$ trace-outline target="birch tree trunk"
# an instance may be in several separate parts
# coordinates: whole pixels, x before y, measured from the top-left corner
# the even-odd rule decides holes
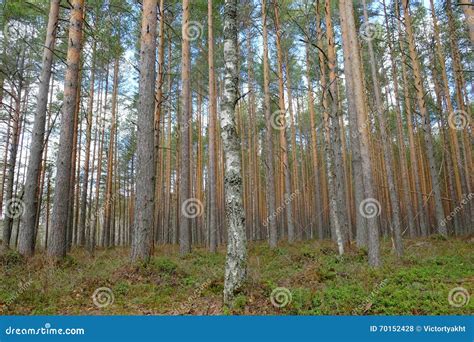
[[[24,59],[25,61],[24,53],[21,58],[20,67],[19,69],[22,74],[17,88],[17,92],[14,98],[15,103],[14,114],[11,120],[12,128],[11,141],[9,145],[10,149],[8,160],[8,167],[5,175],[6,179],[5,189],[1,189],[5,191],[5,219],[3,224],[2,243],[2,252],[7,251],[10,247],[10,241],[12,236],[13,222],[22,211],[18,211],[21,205],[21,199],[14,197],[15,169],[18,152],[18,148],[20,137],[22,115],[21,114],[21,108],[23,80]]]
[[[50,9],[45,43],[45,47],[43,53],[43,62],[37,98],[37,105],[32,133],[32,139],[30,149],[30,156],[26,178],[24,204],[25,202],[25,210],[20,227],[18,250],[20,254],[27,256],[33,255],[35,246],[35,227],[37,219],[38,205],[39,176],[41,168],[42,156],[44,145],[44,141],[48,96],[49,85],[51,73],[58,21],[60,0],[51,0]]]
[[[156,34],[157,18],[157,0],[144,0],[142,11],[140,65],[139,99],[138,104],[137,139],[136,195],[133,226],[131,259],[148,261],[152,253],[154,218],[154,185],[155,179],[154,140],[155,82]]]
[[[245,221],[242,198],[242,183],[239,139],[237,135],[235,121],[235,110],[237,102],[238,86],[238,57],[237,53],[238,37],[237,6],[237,0],[226,0],[224,11],[224,59],[225,67],[224,84],[220,122],[222,143],[225,156],[225,174],[224,178],[226,222],[228,234],[226,264],[225,268],[224,303],[230,305],[237,290],[241,288],[246,278],[247,262],[247,255]]]

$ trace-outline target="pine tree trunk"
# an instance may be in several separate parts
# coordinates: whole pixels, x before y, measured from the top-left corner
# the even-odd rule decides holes
[[[474,5],[472,1],[473,0],[458,0],[458,4],[462,9],[463,10],[465,17],[467,27],[468,26],[471,43],[474,45]],[[449,3],[448,6],[450,5]]]
[[[331,12],[329,0],[326,0],[325,7],[328,48],[328,55],[327,53],[329,72],[329,89],[332,100],[330,110],[330,115],[327,109],[327,95],[323,96],[324,126],[325,135],[326,163],[328,176],[329,206],[331,224],[333,228],[340,256],[344,253],[344,242],[347,242],[347,237],[344,237],[348,226],[344,226],[344,219],[345,215],[342,211],[341,204],[346,202],[342,191],[338,193],[336,188],[342,187],[342,179],[336,175],[337,161],[337,149],[341,149],[340,140],[336,128],[338,125],[338,102],[338,96],[336,74],[336,57],[334,45],[335,44],[331,16]],[[326,88],[325,69],[325,65],[323,62],[320,66],[322,70],[322,83]],[[324,61],[321,50],[318,54],[320,63]],[[320,37],[318,42],[322,43]],[[319,10],[317,16],[319,20]]]
[[[181,93],[182,111],[179,122],[180,136],[180,175],[179,198],[179,236],[180,254],[185,255],[191,252],[190,217],[189,213],[194,200],[190,199],[190,142],[189,127],[192,121],[191,110],[190,75],[191,62],[190,49],[190,39],[189,35],[190,29],[190,17],[189,0],[183,0],[182,5],[183,9],[182,28],[183,41],[182,42],[182,72],[181,76],[182,88]]]
[[[159,147],[161,123],[163,109],[163,95],[164,73],[164,28],[165,24],[164,7],[164,0],[160,0],[159,5],[159,35],[158,58],[158,73],[156,81],[156,106],[154,116],[155,124],[154,122],[155,132],[155,152],[156,171],[160,172],[160,160],[158,157],[160,153]],[[157,173],[155,184],[154,223],[154,236],[159,232],[159,214],[161,201],[159,199],[162,188],[162,182],[158,182],[159,176]]]
[[[402,119],[401,115],[399,94],[398,75],[398,70],[394,55],[394,50],[392,42],[392,37],[388,22],[388,15],[386,9],[385,0],[383,3],[385,18],[385,23],[387,31],[387,41],[389,49],[394,92],[395,98],[395,108],[397,124],[397,128],[399,152],[400,164],[402,175],[408,175],[400,177],[401,181],[403,197],[406,213],[406,219],[408,226],[409,236],[413,238],[416,236],[415,227],[415,218],[414,218],[411,200],[410,191],[407,162],[406,157],[406,151],[404,139]]]
[[[288,97],[290,122],[291,138],[291,156],[292,168],[293,190],[295,195],[299,195],[299,182],[297,169],[298,167],[298,162],[296,154],[297,147],[296,138],[296,131],[294,115],[291,77],[290,70],[289,57],[287,52],[286,57],[286,63],[287,67],[286,71],[287,79],[287,89]],[[294,205],[293,213],[294,221],[298,224],[297,217],[298,217],[297,208],[299,208],[299,196],[293,198]],[[298,239],[298,232],[294,231],[295,239]],[[250,121],[254,123],[254,120]],[[248,126],[254,126],[253,124]],[[252,134],[255,136],[255,133]]]
[[[404,12],[405,24],[409,46],[409,51],[413,69],[413,74],[415,83],[416,97],[423,125],[423,131],[427,152],[427,157],[429,165],[429,174],[431,178],[432,188],[435,205],[435,215],[436,219],[435,223],[438,233],[447,237],[447,228],[441,224],[444,220],[444,212],[441,198],[441,194],[438,177],[438,172],[435,159],[434,150],[431,133],[431,126],[429,116],[427,112],[426,103],[424,97],[424,89],[414,38],[411,22],[411,17],[409,11],[409,7],[408,0],[402,0]]]
[[[171,243],[170,232],[170,226],[173,224],[170,218],[171,196],[171,143],[172,137],[171,133],[172,129],[171,122],[172,116],[172,112],[168,105],[167,108],[167,142],[166,159],[165,182],[165,189],[164,212],[164,243]],[[172,85],[171,76],[171,70],[172,66],[171,63],[168,63],[168,94],[171,94]],[[171,59],[171,37],[169,34],[168,39],[168,61],[172,60]]]
[[[107,162],[106,191],[105,189],[104,218],[104,228],[103,226],[105,240],[104,241],[104,247],[111,247],[112,226],[111,228],[112,212],[112,206],[115,201],[115,196],[112,195],[114,160],[115,133],[116,129],[116,117],[117,105],[119,68],[119,57],[116,57],[114,64],[113,87],[111,109],[111,122],[109,144]]]
[[[71,162],[73,147],[74,123],[74,115],[76,108],[76,102],[80,61],[84,4],[84,0],[72,0],[72,10],[70,19],[69,42],[67,57],[67,67],[65,79],[64,100],[63,108],[61,116],[61,130],[59,144],[59,151],[57,161],[57,168],[55,186],[55,194],[53,202],[53,212],[47,252],[50,257],[61,258],[66,255],[66,229],[68,222],[68,216],[70,200],[69,192],[70,188],[71,172]]]
[[[277,247],[278,238],[275,214],[276,214],[275,185],[273,159],[273,132],[269,85],[270,79],[270,72],[268,63],[268,40],[267,25],[266,21],[267,17],[266,8],[266,0],[262,0],[262,11],[263,33],[263,74],[264,104],[264,109],[266,125],[266,155],[265,159],[266,169],[266,185],[267,207],[267,215],[264,224],[268,229],[268,234],[269,244],[271,248]]]
[[[57,28],[59,11],[59,0],[53,0],[51,1],[43,59],[42,69],[37,97],[37,106],[32,134],[32,139],[30,149],[30,156],[25,186],[25,210],[20,228],[20,232],[18,250],[20,254],[27,256],[33,255],[35,246],[34,233],[37,217],[37,213],[38,199],[37,195],[39,187],[39,176],[41,168],[42,154],[44,146],[44,141],[49,85],[53,60],[53,54],[55,45]]]
[[[133,227],[131,259],[148,261],[151,256],[153,242],[154,212],[154,193],[155,171],[154,148],[154,126],[155,94],[154,90],[155,78],[156,38],[157,14],[157,0],[143,0],[141,32],[140,72],[137,131],[137,160],[136,183],[136,196]]]
[[[393,233],[394,242],[396,254],[399,257],[403,255],[403,249],[401,231],[401,220],[398,193],[396,187],[393,168],[393,158],[391,148],[391,140],[387,131],[385,115],[380,90],[380,85],[378,79],[377,63],[375,58],[375,54],[373,49],[372,40],[367,39],[369,56],[371,67],[371,74],[376,105],[376,109],[379,120],[383,153],[386,165],[387,180],[390,199],[391,215],[391,222],[390,226]],[[369,19],[367,9],[366,0],[363,0],[363,7],[365,23],[369,23]]]
[[[77,165],[81,159],[78,160],[78,145],[77,147],[79,133],[80,111],[81,98],[80,100],[81,91],[83,62],[81,57],[80,60],[79,71],[77,81],[77,88],[76,102],[74,114],[73,126],[73,133],[71,161],[70,183],[69,190],[69,203],[67,224],[66,233],[66,252],[70,251],[72,247],[74,235],[74,210],[76,205],[75,201],[76,171]]]
[[[459,49],[456,37],[455,22],[453,16],[451,0],[446,0],[446,9],[448,20],[448,29],[449,43],[452,59],[452,63],[455,81],[456,97],[458,109],[463,111],[459,114],[467,116],[465,127],[457,127],[457,129],[462,128],[461,136],[462,134],[462,153],[464,157],[464,165],[466,181],[466,192],[470,194],[472,191],[471,175],[474,171],[472,159],[472,127],[469,118],[472,118],[471,108],[469,96],[464,78]],[[471,226],[474,226],[474,203],[469,201],[465,210],[466,214],[466,222],[469,222]],[[470,16],[470,28],[472,33],[473,20],[474,20],[473,16]],[[474,11],[471,4],[471,13]],[[465,10],[466,5],[462,5],[464,10]]]
[[[420,174],[421,165],[419,165],[418,158],[416,152],[416,146],[414,134],[413,121],[412,115],[411,100],[406,67],[407,62],[406,61],[405,53],[401,53],[402,78],[403,82],[406,118],[409,142],[410,158],[415,186],[416,197],[418,209],[417,215],[419,219],[419,226],[421,235],[426,236],[428,230],[426,220],[426,213],[425,204],[423,200],[423,193]],[[401,19],[399,19],[400,15],[398,5],[398,1],[395,1],[395,12],[398,30],[401,32]],[[400,50],[404,52],[404,45],[401,39],[399,40]]]
[[[90,159],[90,153],[92,137],[93,111],[94,100],[95,82],[96,45],[96,41],[94,40],[92,47],[92,61],[90,79],[90,84],[89,97],[87,111],[86,141],[84,169],[80,208],[80,219],[78,229],[78,238],[77,242],[78,246],[83,246],[86,240],[86,230],[87,200],[89,181]],[[93,168],[93,162],[92,164],[92,170]]]
[[[449,83],[446,69],[445,60],[441,43],[439,29],[433,0],[430,0],[431,10],[434,29],[435,47],[436,51],[437,61],[439,63],[442,81],[442,90],[440,93],[443,100],[447,108],[448,115],[452,115],[454,112],[453,104],[451,100]],[[463,196],[467,196],[468,194],[463,193],[463,188],[461,184],[461,177],[466,184],[466,180],[461,170],[463,170],[458,140],[455,129],[448,129],[449,133],[449,140],[448,144],[451,154],[447,157],[451,159],[448,164],[453,171],[454,183],[456,191],[454,199],[454,205],[458,206],[460,201]],[[467,184],[463,187],[467,189]],[[455,233],[459,233],[457,229]],[[442,107],[439,108],[442,112]]]
[[[217,110],[216,85],[215,82],[214,55],[213,15],[213,0],[208,0],[208,54],[209,76],[209,125],[208,129],[209,141],[208,151],[209,165],[209,190],[208,194],[209,198],[209,219],[209,249],[212,253],[216,252],[217,246],[217,205],[216,201],[217,191],[216,180],[217,176],[216,169],[216,132]]]
[[[314,190],[315,204],[315,211],[314,215],[319,239],[323,239],[323,212],[321,200],[322,192],[320,180],[320,175],[318,155],[316,131],[317,130],[316,123],[316,114],[314,108],[314,98],[310,74],[310,60],[309,45],[306,48],[306,75],[308,82],[308,104],[310,120],[311,148],[311,155],[313,168],[314,182],[315,186]]]
[[[284,93],[283,57],[281,43],[281,34],[279,18],[279,7],[277,1],[274,0],[273,3],[275,19],[276,41],[279,88],[279,102],[280,118],[279,122],[280,138],[281,159],[284,185],[282,190],[284,199],[283,203],[286,213],[286,223],[288,236],[288,240],[291,244],[295,239],[295,230],[293,220],[293,208],[291,188],[290,168],[288,158],[286,128],[287,128],[286,121],[286,111]],[[315,178],[318,179],[318,170],[315,170]]]
[[[357,116],[353,122],[357,122],[357,129],[360,140],[360,152],[361,154],[363,183],[365,188],[364,199],[370,202],[356,202],[357,210],[362,211],[364,203],[375,202],[374,180],[372,173],[369,149],[369,138],[367,120],[367,114],[363,89],[363,82],[361,60],[354,19],[354,13],[352,0],[340,0],[339,5],[341,16],[341,23],[343,34],[343,45],[347,45],[344,51],[344,60],[345,72],[351,69],[352,81],[348,83],[347,88],[352,87],[352,91],[348,91],[348,97],[351,92],[354,96],[354,105],[355,113],[350,111],[350,116]],[[368,249],[369,265],[375,267],[380,266],[379,233],[378,218],[376,214],[375,216],[367,217],[368,239]],[[345,50],[349,47],[349,51]]]
[[[366,196],[364,183],[363,164],[361,153],[361,146],[359,129],[359,125],[366,126],[367,122],[364,117],[361,123],[358,123],[357,111],[354,91],[353,68],[351,65],[352,53],[348,33],[346,21],[341,16],[341,25],[344,29],[342,30],[344,62],[344,69],[347,103],[348,101],[348,114],[350,135],[351,157],[351,161],[353,174],[354,192],[356,227],[356,242],[358,247],[367,247],[368,243],[368,226],[366,218],[362,215],[359,206]],[[342,8],[341,13],[345,13],[344,8]]]

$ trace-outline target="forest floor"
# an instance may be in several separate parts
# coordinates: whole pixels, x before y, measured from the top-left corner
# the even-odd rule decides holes
[[[413,315],[447,315],[470,314],[474,313],[474,299],[459,308],[449,304],[448,295],[452,288],[462,287],[472,294],[474,289],[474,258],[473,239],[445,239],[435,236],[427,239],[405,240],[405,256],[398,260],[390,251],[390,241],[383,241],[383,266],[378,269],[368,268],[366,251],[351,250],[342,259],[338,257],[335,245],[328,241],[323,242],[313,241],[281,246],[275,250],[270,250],[265,243],[251,243],[249,251],[249,281],[237,297],[233,309],[224,308],[222,304],[223,276],[225,253],[223,249],[214,255],[197,248],[188,256],[180,258],[175,247],[157,247],[149,265],[130,264],[128,249],[120,248],[98,251],[93,259],[83,250],[75,250],[57,267],[50,267],[41,254],[27,261],[13,252],[0,257],[0,314],[40,315],[59,314],[63,315],[172,314],[213,315],[217,314],[280,315],[359,315],[382,314]],[[92,297],[95,290],[102,287],[110,288],[114,301],[98,297],[95,305]],[[287,288],[278,296],[272,297],[272,292],[279,287]],[[287,304],[282,307],[273,306],[271,299],[276,298],[277,304]],[[99,307],[103,300],[109,305]]]

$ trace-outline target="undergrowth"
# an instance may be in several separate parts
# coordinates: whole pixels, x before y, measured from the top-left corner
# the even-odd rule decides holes
[[[459,239],[430,239],[405,240],[405,255],[399,259],[391,253],[389,241],[383,241],[383,266],[377,269],[368,268],[366,251],[353,248],[342,258],[338,256],[336,247],[330,242],[309,241],[290,245],[282,243],[279,248],[272,250],[264,243],[252,243],[249,248],[248,282],[236,297],[232,308],[222,308],[225,254],[224,248],[214,255],[198,248],[182,259],[175,247],[157,247],[153,258],[146,264],[131,264],[128,249],[118,248],[98,251],[94,258],[81,250],[73,250],[69,256],[58,265],[49,264],[41,253],[27,261],[13,251],[0,256],[0,299],[2,314],[42,315],[55,314],[257,314],[326,315],[443,315],[473,314],[473,300],[460,307],[449,305],[448,292],[455,287],[463,287],[472,294],[474,281],[474,255],[471,241]],[[92,299],[93,292],[100,287],[110,288],[114,299],[113,303],[104,307],[97,307]],[[273,305],[270,299],[275,288],[287,288],[289,293],[288,302],[281,307]]]

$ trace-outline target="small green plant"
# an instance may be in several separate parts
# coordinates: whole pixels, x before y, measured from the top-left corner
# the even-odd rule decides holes
[[[115,285],[114,288],[114,293],[122,295],[126,295],[129,291],[130,290],[130,286],[127,282],[123,281],[121,281]]]
[[[247,303],[247,298],[245,295],[241,294],[238,294],[234,299],[233,305],[235,309],[240,310],[238,309],[243,309]]]
[[[165,273],[170,275],[175,274],[178,268],[177,264],[175,262],[168,258],[164,257],[158,257],[160,258],[155,258],[152,263],[152,267],[156,268],[159,272]]]
[[[3,254],[0,254],[0,264],[5,267],[9,267],[20,264],[23,262],[23,257],[16,251],[9,250]]]

